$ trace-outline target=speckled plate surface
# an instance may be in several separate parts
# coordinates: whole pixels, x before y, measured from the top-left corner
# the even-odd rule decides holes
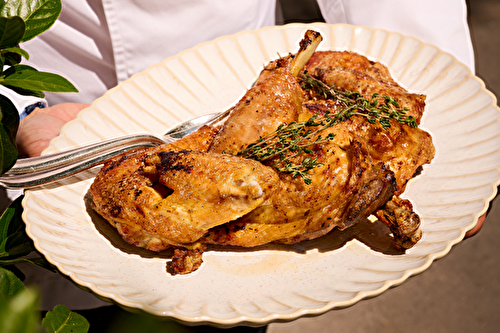
[[[111,90],[63,128],[62,134],[52,141],[45,153],[57,152],[66,148],[128,133],[141,132],[160,133],[179,122],[197,115],[227,108],[239,99],[266,62],[295,50],[306,28],[318,29],[325,38],[319,49],[352,50],[388,66],[394,78],[411,91],[427,94],[427,110],[421,126],[433,135],[437,151],[435,159],[408,186],[404,196],[411,200],[422,219],[423,239],[404,255],[392,250],[387,230],[381,224],[365,222],[343,232],[336,231],[320,239],[291,246],[266,246],[253,249],[226,247],[210,247],[204,255],[204,263],[197,272],[183,276],[171,276],[165,271],[170,252],[156,254],[127,245],[111,227],[89,208],[87,192],[98,167],[58,183],[27,192],[23,204],[27,231],[40,252],[64,274],[96,294],[125,306],[190,323],[209,323],[221,326],[244,325],[261,325],[277,320],[291,320],[304,315],[320,314],[332,309],[351,305],[366,297],[377,295],[428,268],[434,260],[447,254],[452,246],[462,240],[466,231],[472,228],[495,195],[500,176],[500,115],[494,96],[486,90],[483,83],[453,57],[437,48],[401,34],[357,26],[317,24],[309,25],[295,24],[239,33],[197,46],[147,69]]]

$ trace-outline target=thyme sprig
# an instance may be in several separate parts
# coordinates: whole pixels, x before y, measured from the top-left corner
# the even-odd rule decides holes
[[[295,158],[302,153],[309,155],[313,153],[311,146],[323,143],[328,142],[334,138],[335,134],[331,132],[323,138],[319,133],[327,128],[331,127],[334,120],[328,112],[319,118],[319,113],[313,116],[305,122],[292,122],[288,124],[282,124],[274,131],[260,138],[258,141],[247,146],[248,147],[237,154],[245,158],[253,159],[265,164],[269,161],[274,161],[269,165],[279,172],[291,174],[293,178],[301,176],[306,184],[310,184],[311,180],[308,176],[308,171],[323,164],[316,159],[309,156],[304,157],[300,163],[296,164]]]
[[[333,115],[330,110],[322,114],[317,113],[305,122],[292,122],[288,124],[282,124],[274,131],[262,137],[258,141],[248,145],[246,149],[239,152],[238,156],[256,160],[272,167],[279,172],[291,174],[293,178],[301,177],[307,185],[311,183],[308,170],[324,165],[315,158],[310,156],[313,152],[313,147],[319,144],[329,142],[335,137],[335,133],[330,133],[323,137],[320,133],[353,116],[363,116],[371,123],[379,123],[385,130],[391,127],[390,121],[394,120],[412,127],[418,126],[415,118],[407,114],[408,108],[401,108],[396,100],[388,96],[381,97],[378,93],[367,97],[359,93],[341,90],[333,86],[329,86],[306,73],[300,76],[304,90],[312,90],[317,94],[325,99],[333,99],[339,103]],[[303,153],[307,155],[298,163],[297,158]]]
[[[381,96],[377,93],[369,95],[364,95],[358,92],[354,92],[347,90],[342,90],[334,86],[329,86],[322,81],[311,76],[306,72],[300,76],[303,90],[311,91],[324,99],[329,99],[338,100],[344,110],[340,112],[345,113],[345,120],[355,115],[364,116],[371,123],[379,122],[384,129],[390,129],[390,120],[395,120],[402,124],[408,125],[415,128],[418,124],[413,116],[406,114],[410,110],[406,107],[400,107],[399,103],[393,98],[389,96]]]

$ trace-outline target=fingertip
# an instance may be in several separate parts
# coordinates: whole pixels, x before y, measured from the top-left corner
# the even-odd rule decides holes
[[[485,222],[486,214],[485,214],[480,217],[479,218],[474,228],[467,232],[464,238],[465,239],[474,236],[479,233],[479,232],[482,228]]]

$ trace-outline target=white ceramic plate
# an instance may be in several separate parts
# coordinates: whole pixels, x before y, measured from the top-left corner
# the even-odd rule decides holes
[[[23,204],[27,230],[39,251],[64,274],[96,294],[125,306],[191,323],[210,323],[223,326],[238,325],[262,325],[275,320],[291,320],[304,315],[320,314],[334,308],[348,306],[365,297],[377,295],[417,273],[424,271],[434,260],[447,254],[451,247],[462,240],[466,231],[472,228],[495,195],[500,176],[500,115],[494,96],[486,90],[483,83],[453,57],[437,48],[401,34],[357,26],[316,24],[312,25],[295,24],[239,33],[197,46],[139,73],[106,94],[64,127],[61,135],[52,141],[45,153],[57,152],[66,148],[126,133],[147,132],[159,134],[171,126],[195,115],[225,109],[239,99],[265,63],[298,48],[298,43],[307,27],[319,30],[325,38],[319,49],[348,50],[356,51],[388,66],[394,78],[411,91],[427,93],[427,109],[422,126],[432,133],[438,152],[432,164],[425,167],[423,173],[410,183],[404,195],[413,202],[422,219],[423,239],[404,255],[391,250],[386,229],[377,224],[364,223],[342,233],[337,231],[321,239],[293,246],[268,246],[251,249],[212,247],[204,254],[204,264],[194,273],[183,276],[170,276],[165,269],[170,253],[155,254],[126,245],[112,228],[88,208],[86,193],[98,168],[56,184],[27,192]]]

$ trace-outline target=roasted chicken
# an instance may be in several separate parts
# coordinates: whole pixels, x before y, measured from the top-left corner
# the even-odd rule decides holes
[[[353,115],[307,138],[308,148],[290,157],[288,163],[299,164],[306,159],[315,160],[315,166],[307,171],[308,183],[294,173],[284,172],[276,168],[282,156],[276,155],[261,162],[248,158],[243,153],[253,144],[281,126],[341,113],[343,106],[338,100],[323,97],[304,88],[301,76],[307,74],[329,86],[361,94],[372,100],[389,95],[419,123],[424,111],[425,96],[407,92],[392,79],[386,67],[355,53],[327,51],[313,53],[321,38],[318,33],[308,31],[298,53],[271,62],[262,72],[256,83],[234,107],[227,121],[219,127],[206,126],[179,141],[153,148],[140,149],[108,162],[98,174],[89,190],[94,209],[113,225],[127,242],[154,251],[175,247],[175,252],[170,268],[172,273],[190,273],[202,264],[201,256],[207,244],[213,244],[251,247],[274,242],[291,244],[319,237],[335,228],[344,229],[371,215],[376,216],[392,230],[396,247],[406,249],[414,245],[421,237],[420,220],[409,201],[399,198],[407,183],[423,164],[430,163],[434,155],[432,140],[428,132],[391,119],[389,128],[360,115]],[[320,124],[311,125],[311,131],[320,128]]]

